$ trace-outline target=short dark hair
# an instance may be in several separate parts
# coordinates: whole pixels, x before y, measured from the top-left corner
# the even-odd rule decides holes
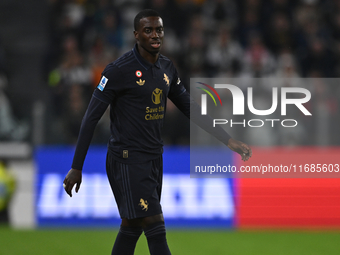
[[[139,27],[140,20],[146,17],[160,17],[160,14],[156,11],[152,9],[146,9],[141,11],[135,16],[134,21],[134,30],[136,31]]]

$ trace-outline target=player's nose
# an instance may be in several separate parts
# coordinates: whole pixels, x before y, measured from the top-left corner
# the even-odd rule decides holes
[[[158,40],[159,36],[159,35],[156,30],[153,30],[152,35],[151,33],[152,38],[157,38]]]

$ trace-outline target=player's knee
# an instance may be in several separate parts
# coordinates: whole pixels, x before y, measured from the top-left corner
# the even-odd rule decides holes
[[[149,227],[150,226],[155,224],[156,223],[160,222],[164,224],[164,219],[163,214],[160,214],[156,215],[150,216],[143,218],[142,223],[142,227],[145,228]]]
[[[166,231],[165,227],[164,222],[160,221],[149,225],[143,229],[145,235],[149,242],[150,241],[155,239],[157,240],[166,242]]]
[[[148,244],[150,253],[152,255],[160,254],[165,255],[171,255],[171,253],[168,246],[166,236],[166,231],[164,223],[164,221],[159,221],[157,222],[152,224],[143,229],[145,235],[147,239]]]
[[[159,215],[155,215],[142,218],[132,219],[123,218],[121,224],[121,226],[128,227],[142,227],[143,229],[148,228],[148,227],[157,223],[161,223],[164,224],[164,218],[162,214],[157,214]]]
[[[163,215],[161,214],[157,215],[156,215],[144,218],[143,223],[143,227],[144,233],[148,240],[148,242],[151,240],[156,239],[159,241],[165,241],[166,243],[166,239],[165,237],[166,233]]]
[[[142,221],[144,220],[137,218],[139,219],[131,219],[123,218],[121,224],[121,226],[130,227],[142,227]]]

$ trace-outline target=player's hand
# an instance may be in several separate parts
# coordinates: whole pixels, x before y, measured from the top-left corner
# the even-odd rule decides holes
[[[72,197],[72,190],[74,185],[76,184],[76,186],[75,190],[77,194],[80,187],[82,179],[82,171],[75,169],[72,168],[68,173],[63,182],[63,186],[65,190],[70,197]]]
[[[252,155],[252,151],[250,147],[246,144],[240,141],[236,140],[235,140],[232,138],[230,138],[228,142],[228,147],[232,150],[236,152],[241,155],[243,161],[247,161]]]

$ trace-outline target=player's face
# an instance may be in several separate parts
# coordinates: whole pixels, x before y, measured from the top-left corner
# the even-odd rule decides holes
[[[158,54],[161,48],[163,41],[164,33],[163,22],[161,18],[159,17],[146,17],[141,19],[139,23],[139,27],[137,31],[135,31],[135,37],[139,46],[143,48],[146,51],[153,55]]]

